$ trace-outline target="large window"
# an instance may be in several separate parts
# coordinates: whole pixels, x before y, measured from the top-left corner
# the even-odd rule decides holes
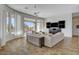
[[[15,24],[16,22],[15,21],[14,14],[6,12],[6,32],[11,32],[11,34],[14,34],[15,32]]]
[[[43,31],[44,27],[43,24],[44,26],[43,21],[44,20],[38,19],[38,20],[26,18],[24,18],[24,30],[25,32],[32,31],[38,32]]]
[[[11,13],[10,18],[10,26],[11,34],[15,34],[16,27],[15,23],[16,25],[16,21],[13,13],[12,15]]]
[[[40,26],[42,25],[40,22],[40,20],[37,20],[36,26],[37,24],[36,28],[38,29],[35,31],[40,32],[41,30]]]
[[[36,25],[37,30],[35,31],[39,32],[42,31],[43,33],[44,25],[44,20],[38,19],[36,24],[37,26]]]
[[[33,19],[24,18],[24,31],[27,32],[35,31],[35,23],[34,19],[32,20]]]
[[[32,22],[24,22],[25,30],[32,30],[30,31],[34,30],[35,26],[34,28],[35,24]]]
[[[7,12],[6,13],[6,26],[5,24],[6,28],[6,32],[8,32],[15,35],[18,35],[22,33],[22,27],[21,16],[18,14]]]
[[[6,16],[6,32],[9,32],[9,13],[7,11]]]
[[[16,33],[17,35],[21,35],[23,33],[22,28],[22,24],[23,24],[21,19],[21,15],[17,13],[16,16]]]

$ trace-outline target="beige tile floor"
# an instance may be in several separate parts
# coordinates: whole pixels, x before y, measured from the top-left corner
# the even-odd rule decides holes
[[[79,49],[78,45],[79,47],[78,42],[78,38],[76,37],[72,37],[74,38],[66,38],[55,46],[51,48],[47,47],[40,48],[36,46],[29,43],[25,44],[25,42],[24,38],[17,39],[7,42],[7,44],[1,49],[0,50],[0,54],[3,55],[28,55],[26,54],[33,55],[78,55],[79,53]]]

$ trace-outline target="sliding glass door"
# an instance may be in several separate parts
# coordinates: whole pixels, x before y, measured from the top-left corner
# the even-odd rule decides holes
[[[24,18],[24,32],[30,32],[35,31],[35,20],[33,19]]]
[[[28,18],[25,17],[24,20],[24,32],[32,32],[33,31],[38,32],[43,31],[44,27],[43,25],[45,24],[43,24],[44,22],[44,21],[40,19],[37,20]]]
[[[14,13],[6,12],[6,16],[5,20],[6,18],[5,24],[6,22],[5,26],[6,28],[5,29],[7,33],[15,34],[16,28],[16,21],[14,15]]]
[[[33,22],[24,22],[25,31],[30,31],[35,30],[35,23]]]
[[[10,28],[11,34],[15,34],[16,28],[16,20],[13,13],[11,13],[10,16]]]

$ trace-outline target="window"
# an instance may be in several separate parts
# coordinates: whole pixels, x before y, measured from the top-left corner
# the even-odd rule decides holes
[[[35,23],[33,22],[24,22],[24,28],[25,32],[28,31],[34,31],[35,29]]]
[[[37,22],[37,32],[40,32],[40,22]]]
[[[22,28],[22,24],[23,24],[21,19],[21,15],[17,13],[16,16],[16,23],[15,21],[16,25],[16,33],[17,35],[21,35],[23,33]]]
[[[24,20],[24,32],[33,31],[37,32],[44,31],[44,20],[38,19],[37,20],[28,18],[25,17]]]
[[[7,11],[6,16],[6,32],[9,32],[9,28],[10,24],[9,25],[10,20],[9,17],[9,13]]]
[[[15,27],[16,21],[14,17],[14,14],[10,14],[10,18],[11,16],[10,21],[10,28],[11,34],[15,34],[16,26]]]
[[[33,19],[24,18],[24,31],[26,32],[30,32],[35,31],[35,20]]]

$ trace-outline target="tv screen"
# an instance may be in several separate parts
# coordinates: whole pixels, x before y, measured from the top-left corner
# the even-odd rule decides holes
[[[47,22],[46,25],[49,26],[52,24],[49,22]]]
[[[65,28],[65,21],[59,21],[59,28]]]
[[[66,21],[59,21],[59,24],[63,24],[64,26],[65,22]]]
[[[47,22],[46,25],[47,28],[50,28],[51,27],[51,23],[49,22]]]
[[[65,28],[65,25],[59,25],[59,28]]]
[[[53,23],[52,22],[51,27],[58,27],[58,23]]]
[[[50,28],[52,26],[47,26],[45,27]]]

